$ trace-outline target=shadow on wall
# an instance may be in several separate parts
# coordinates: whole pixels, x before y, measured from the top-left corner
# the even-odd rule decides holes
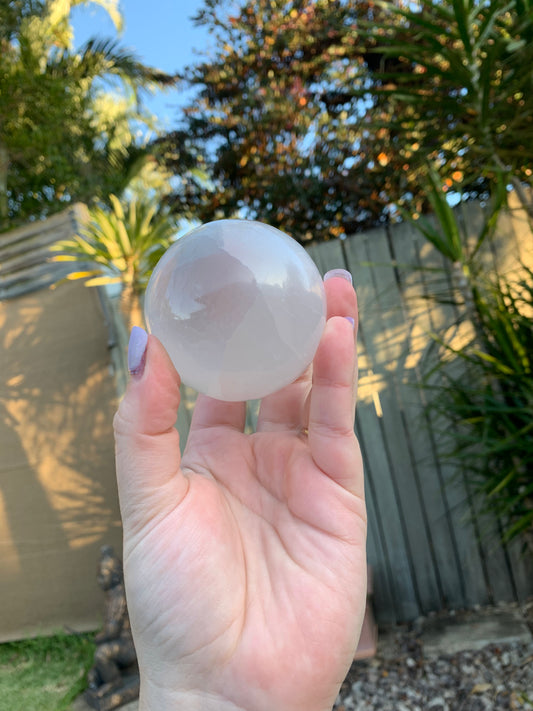
[[[110,543],[120,550],[121,532],[113,461],[112,419],[116,404],[114,381],[109,368],[108,336],[96,291],[76,283],[53,291],[42,291],[0,303],[0,324],[2,360],[0,394],[0,597],[0,641],[70,627],[80,630],[97,627],[101,614],[101,596],[95,576],[100,544]]]

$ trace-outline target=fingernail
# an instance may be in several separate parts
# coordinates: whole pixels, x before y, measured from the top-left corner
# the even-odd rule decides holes
[[[349,283],[353,285],[353,281],[352,276],[347,270],[341,269],[334,269],[327,272],[324,276],[324,281],[335,277],[342,278],[349,282]]]
[[[129,373],[133,376],[138,377],[142,376],[145,365],[145,357],[148,335],[146,331],[140,327],[134,326],[132,329],[128,346],[128,367]]]
[[[345,317],[345,319],[349,321],[351,324],[354,329],[355,327],[355,322],[354,318],[350,317]]]

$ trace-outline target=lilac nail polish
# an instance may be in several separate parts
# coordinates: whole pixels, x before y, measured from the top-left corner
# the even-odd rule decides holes
[[[345,317],[345,319],[349,321],[354,329],[355,326],[355,322],[354,318],[350,317]]]
[[[141,327],[133,326],[131,333],[128,348],[128,368],[131,375],[140,377],[144,371],[146,347],[147,346],[148,336],[147,332]]]
[[[347,270],[341,269],[334,269],[328,271],[324,276],[323,280],[326,281],[331,278],[337,277],[342,278],[349,282],[350,284],[354,284],[353,283],[352,275]]]

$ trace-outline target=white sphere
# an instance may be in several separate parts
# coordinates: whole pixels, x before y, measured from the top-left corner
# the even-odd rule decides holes
[[[160,339],[170,356],[184,383],[209,396],[226,401],[242,401],[264,397],[289,384],[301,374],[312,361],[325,326],[326,305],[323,281],[316,266],[303,247],[290,237],[273,227],[254,221],[226,219],[205,224],[178,239],[166,252],[154,270],[146,291],[145,314],[149,330]]]

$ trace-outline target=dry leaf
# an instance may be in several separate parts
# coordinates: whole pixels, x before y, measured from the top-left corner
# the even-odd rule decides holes
[[[491,689],[492,685],[489,683],[479,683],[474,686],[471,692],[473,694],[481,694]]]

